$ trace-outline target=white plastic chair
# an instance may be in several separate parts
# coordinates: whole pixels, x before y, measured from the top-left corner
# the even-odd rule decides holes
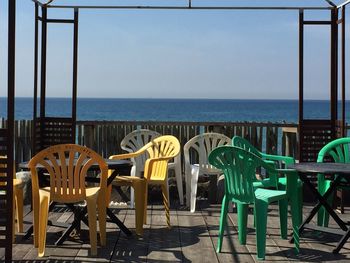
[[[139,129],[135,130],[124,137],[124,138],[121,142],[121,148],[126,151],[130,153],[136,151],[142,147],[153,139],[162,135],[158,132],[145,129]],[[174,162],[168,162],[168,169],[174,169],[175,173],[176,181],[181,206],[184,204],[183,187],[182,179],[181,158],[181,153],[174,158]],[[145,152],[145,154],[141,155],[136,158],[131,159],[133,166],[131,170],[131,175],[141,177],[144,170],[144,164],[148,157]],[[130,205],[133,209],[134,203],[134,191],[131,187],[130,201]],[[170,206],[170,200],[169,203]]]
[[[223,134],[215,133],[206,133],[195,136],[186,143],[184,147],[185,169],[186,191],[186,204],[190,207],[190,211],[195,212],[198,177],[201,175],[209,174],[213,174],[220,175],[222,172],[209,164],[208,160],[208,156],[210,152],[218,146],[229,144],[231,144],[231,139]],[[196,155],[197,157],[198,163],[192,163]],[[191,158],[190,157],[190,152],[192,153]]]

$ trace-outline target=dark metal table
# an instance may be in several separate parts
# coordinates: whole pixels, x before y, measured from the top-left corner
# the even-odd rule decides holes
[[[86,218],[87,210],[86,206],[81,209],[76,209],[73,204],[65,204],[74,212],[74,220],[71,225],[67,228],[59,239],[54,244],[58,245],[62,244],[74,229],[80,230],[80,222],[83,221],[88,226],[88,219]],[[132,162],[127,160],[119,160],[105,159],[109,169],[114,170],[114,172],[108,177],[107,182],[107,187],[111,184],[118,174],[129,174],[132,166]],[[112,210],[107,207],[106,210],[108,216],[113,223],[114,223],[128,236],[132,235],[131,231],[115,216]],[[97,177],[86,176],[86,182],[100,183],[100,179]],[[28,162],[24,162],[19,164],[19,168],[23,170],[28,170]],[[25,234],[24,238],[29,238],[33,231],[33,226],[31,226]],[[91,165],[89,171],[95,171],[99,170],[98,163]],[[56,205],[53,201],[50,205],[50,210]],[[40,169],[40,166],[37,167]],[[44,167],[41,168],[44,170]]]
[[[350,164],[340,163],[299,163],[288,166],[288,168],[295,169],[298,173],[300,178],[309,188],[312,194],[317,198],[318,202],[304,221],[299,228],[299,234],[300,236],[304,229],[311,229],[319,231],[326,232],[334,234],[342,235],[342,237],[333,251],[335,254],[339,252],[349,238],[350,236],[350,227],[347,226],[345,222],[343,222],[328,203],[327,198],[331,196],[339,185],[343,183],[345,180],[348,185],[350,182]],[[316,214],[321,207],[322,205],[338,225],[340,229],[332,229],[325,227],[309,224],[312,219]],[[330,188],[322,196],[318,191],[315,186],[310,180],[309,176],[317,176],[319,173],[327,175],[337,175],[331,184]]]

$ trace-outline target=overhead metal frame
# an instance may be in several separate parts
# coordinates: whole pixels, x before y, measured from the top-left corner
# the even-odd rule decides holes
[[[78,55],[78,18],[79,10],[86,9],[130,9],[183,10],[187,9],[194,10],[284,10],[298,11],[299,15],[299,132],[302,135],[299,142],[300,153],[304,146],[317,145],[312,147],[314,153],[305,159],[300,155],[300,160],[307,161],[315,160],[316,153],[319,149],[320,145],[312,141],[312,137],[318,136],[323,143],[342,135],[345,135],[345,49],[345,8],[350,2],[350,0],[344,2],[338,6],[330,0],[320,0],[325,6],[224,6],[200,6],[194,5],[194,0],[188,0],[185,4],[173,6],[161,5],[74,5],[57,5],[55,0],[48,0],[44,1],[36,0],[31,0],[35,3],[36,13],[36,31],[34,91],[34,101],[36,102],[37,94],[38,78],[37,80],[38,68],[38,22],[42,22],[41,47],[41,65],[40,117],[45,119],[46,75],[46,32],[48,23],[70,23],[74,24],[73,49],[73,66],[72,121],[75,127],[76,117],[77,79]],[[330,41],[331,43],[330,54],[330,120],[313,120],[309,121],[304,119],[304,27],[311,25],[324,25],[330,27]],[[341,84],[342,100],[341,121],[339,121],[338,112],[338,29],[340,23],[342,25],[341,44]],[[304,20],[304,12],[314,10],[326,10],[330,12],[330,21],[312,21]],[[74,10],[74,19],[51,19],[47,17],[47,9],[70,9]],[[36,103],[34,105],[34,121],[36,120],[37,114]],[[342,12],[341,20],[337,18],[340,9]],[[38,8],[40,8],[42,15],[38,16]]]

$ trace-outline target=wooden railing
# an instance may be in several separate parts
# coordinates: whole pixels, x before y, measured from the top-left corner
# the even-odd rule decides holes
[[[224,134],[231,138],[235,135],[241,136],[249,140],[255,146],[265,152],[270,153],[276,153],[296,157],[298,152],[297,145],[297,124],[277,123],[236,122],[229,123],[225,122],[158,122],[151,121],[147,122],[127,121],[78,121],[76,129],[76,143],[90,147],[105,157],[114,154],[123,152],[120,147],[120,141],[130,132],[138,128],[145,128],[157,131],[162,134],[170,134],[176,136],[183,146],[187,141],[196,135],[205,132],[216,132]],[[33,123],[31,120],[17,120],[15,123],[15,157],[17,163],[28,160],[32,157]],[[6,121],[0,120],[0,128],[6,126]]]

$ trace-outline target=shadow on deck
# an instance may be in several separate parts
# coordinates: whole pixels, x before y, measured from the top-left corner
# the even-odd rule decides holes
[[[171,211],[171,229],[167,229],[163,207],[159,205],[149,205],[148,210],[148,218],[143,237],[139,237],[134,234],[128,238],[111,223],[107,223],[107,244],[104,248],[98,247],[98,257],[92,257],[90,253],[87,227],[83,223],[80,235],[72,236],[60,246],[54,246],[55,242],[64,229],[53,225],[48,228],[45,258],[37,259],[37,250],[33,246],[33,239],[26,240],[22,239],[23,234],[18,234],[13,249],[13,262],[20,262],[164,262],[256,262],[255,233],[253,227],[253,216],[250,212],[248,226],[247,244],[243,246],[238,243],[236,213],[230,213],[226,233],[223,244],[222,253],[218,254],[215,251],[217,242],[220,213],[220,205],[209,205],[204,201],[199,201],[198,211],[192,214],[184,208],[174,205]],[[332,251],[340,237],[335,235],[317,233],[309,231],[304,234],[301,240],[301,252],[298,256],[294,252],[293,245],[287,240],[282,240],[279,235],[279,220],[277,206],[271,206],[269,213],[266,248],[266,262],[329,262],[333,261],[350,262],[350,245],[346,244],[338,255],[332,255]],[[130,229],[134,231],[134,211],[124,207],[113,208],[118,216]],[[49,219],[60,223],[71,222],[73,218],[72,214],[64,208],[56,208],[54,213],[50,213]],[[30,212],[25,218],[25,230],[29,227],[32,216]],[[350,210],[341,216],[350,221]],[[305,206],[304,213],[310,211],[310,206]]]

